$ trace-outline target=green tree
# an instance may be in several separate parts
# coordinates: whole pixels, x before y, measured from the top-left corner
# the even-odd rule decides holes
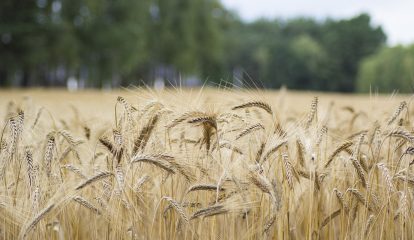
[[[384,48],[378,53],[365,59],[361,64],[357,84],[357,90],[361,92],[375,91],[384,92],[391,92],[396,90],[403,93],[413,92],[414,88],[414,45],[405,47],[399,46],[388,48]]]
[[[225,48],[225,57],[226,67],[230,76],[233,71],[242,71],[242,76],[235,76],[242,79],[233,79],[234,83],[241,81],[244,86],[262,87],[263,85],[268,87],[271,86],[271,80],[267,79],[267,74],[269,65],[269,61],[272,57],[272,52],[271,47],[277,42],[280,37],[280,27],[278,21],[270,21],[263,19],[247,24],[243,23],[240,19],[233,15],[228,21],[228,25],[224,32],[225,36],[225,40],[224,44]]]
[[[322,44],[325,48],[330,58],[329,65],[326,66],[330,72],[329,78],[331,79],[327,86],[327,90],[350,92],[355,91],[356,77],[358,70],[359,62],[365,57],[376,52],[385,43],[386,37],[381,27],[373,27],[369,15],[365,14],[360,15],[348,20],[333,21],[333,20],[328,21],[323,28]]]
[[[324,48],[314,39],[308,35],[302,35],[293,39],[290,44],[292,59],[293,68],[290,75],[291,81],[288,81],[288,86],[291,87],[292,86],[299,89],[323,89],[326,81],[326,72],[324,69],[325,66],[329,64],[328,58]]]
[[[124,0],[43,0],[28,1],[18,0],[5,0],[0,2],[0,85],[5,86],[13,81],[24,86],[33,85],[64,85],[68,76],[74,76],[86,82],[86,86],[99,87],[138,84],[137,80],[143,80],[148,84],[160,73],[169,76],[173,81],[182,76],[196,76],[211,82],[240,78],[244,86],[265,87],[279,87],[284,84],[291,88],[343,91],[353,91],[360,60],[376,52],[385,41],[385,35],[379,27],[372,27],[369,15],[364,14],[348,20],[338,20],[318,21],[307,18],[297,18],[289,20],[270,20],[262,19],[252,22],[244,22],[234,13],[224,8],[218,0],[142,0],[138,1]]]
[[[149,33],[149,42],[152,53],[152,63],[156,65],[158,64],[173,65],[179,69],[177,70],[189,72],[194,69],[195,48],[194,27],[194,1],[190,0],[156,0],[152,2],[151,11],[151,15],[152,21]]]
[[[130,77],[131,73],[137,66],[145,61],[147,57],[146,44],[146,36],[149,2],[145,0],[137,1],[119,0],[115,1],[101,0],[98,1],[92,0],[79,1],[78,5],[73,9],[74,2],[66,1],[65,9],[72,9],[67,14],[67,18],[74,23],[77,38],[80,44],[80,50],[79,55],[81,60],[80,64],[88,67],[89,71],[89,77],[95,80],[99,87],[105,84],[119,85],[125,75]]]
[[[1,75],[5,78],[12,78],[15,73],[19,72],[22,77],[21,86],[28,86],[33,80],[33,76],[32,72],[36,67],[39,62],[44,62],[47,57],[46,40],[45,32],[47,31],[47,17],[41,13],[35,1],[13,0],[1,1],[0,14],[0,35],[1,39],[0,50],[0,69]],[[2,80],[5,84],[7,80]]]
[[[290,88],[299,89],[316,89],[324,84],[322,84],[324,73],[323,67],[326,62],[327,57],[324,49],[320,43],[320,31],[321,27],[318,23],[311,19],[301,18],[292,20],[279,22],[280,29],[278,34],[273,36],[273,41],[270,45],[270,58],[268,62],[266,77],[268,82],[266,86],[275,87],[279,87],[285,85]]]
[[[224,71],[223,67],[224,63],[223,58],[225,51],[223,43],[223,33],[221,28],[222,19],[227,14],[225,10],[218,0],[193,0],[195,5],[195,19],[194,23],[195,27],[195,54],[198,62],[196,68],[203,79],[207,79],[211,82],[218,82]]]
[[[148,42],[151,55],[149,63],[149,68],[154,68],[163,67],[174,70],[184,75],[197,75],[204,78],[213,77],[219,77],[223,63],[222,59],[222,42],[221,21],[222,15],[226,13],[218,0],[153,0],[150,8],[151,16],[151,21],[150,28],[148,32]]]

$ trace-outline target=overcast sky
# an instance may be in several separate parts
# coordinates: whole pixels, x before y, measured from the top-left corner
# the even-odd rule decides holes
[[[273,18],[289,18],[299,16],[303,16],[314,17],[320,19],[325,19],[326,17],[337,18],[346,18],[351,17],[363,12],[369,13],[374,23],[382,26],[388,37],[388,43],[392,45],[399,44],[405,44],[414,43],[414,0],[339,0],[288,0],[284,1],[280,0],[221,0],[226,7],[236,11],[244,19],[250,21],[260,17]]]

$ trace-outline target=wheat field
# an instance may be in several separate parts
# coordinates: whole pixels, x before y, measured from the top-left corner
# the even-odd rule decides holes
[[[414,153],[413,112],[410,95],[349,95],[293,92],[283,89],[279,91],[187,90],[182,89],[161,91],[136,89],[110,92],[87,91],[71,93],[60,90],[0,90],[0,126],[2,130],[0,144],[0,239],[412,239],[414,235],[412,206],[414,179],[412,167]]]

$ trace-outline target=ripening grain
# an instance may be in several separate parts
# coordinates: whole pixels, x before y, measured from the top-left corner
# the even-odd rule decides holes
[[[414,178],[413,165],[414,134],[412,126],[413,112],[409,97],[349,96],[318,94],[310,95],[282,90],[278,92],[237,92],[205,89],[198,92],[184,90],[159,92],[140,90],[129,92],[105,93],[88,92],[78,93],[32,91],[26,92],[1,92],[0,97],[0,123],[2,128],[0,143],[0,239],[285,239],[411,239],[414,235],[413,196]]]

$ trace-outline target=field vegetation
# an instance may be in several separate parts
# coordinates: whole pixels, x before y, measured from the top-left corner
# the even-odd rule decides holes
[[[79,93],[32,91],[0,91],[1,140],[0,160],[0,239],[265,239],[411,239],[413,235],[413,196],[414,174],[412,168],[414,151],[413,116],[411,98],[403,96],[363,96],[289,92],[285,90],[268,92],[216,90],[205,89],[200,91],[180,90],[158,92],[143,90],[106,93],[88,92]]]

